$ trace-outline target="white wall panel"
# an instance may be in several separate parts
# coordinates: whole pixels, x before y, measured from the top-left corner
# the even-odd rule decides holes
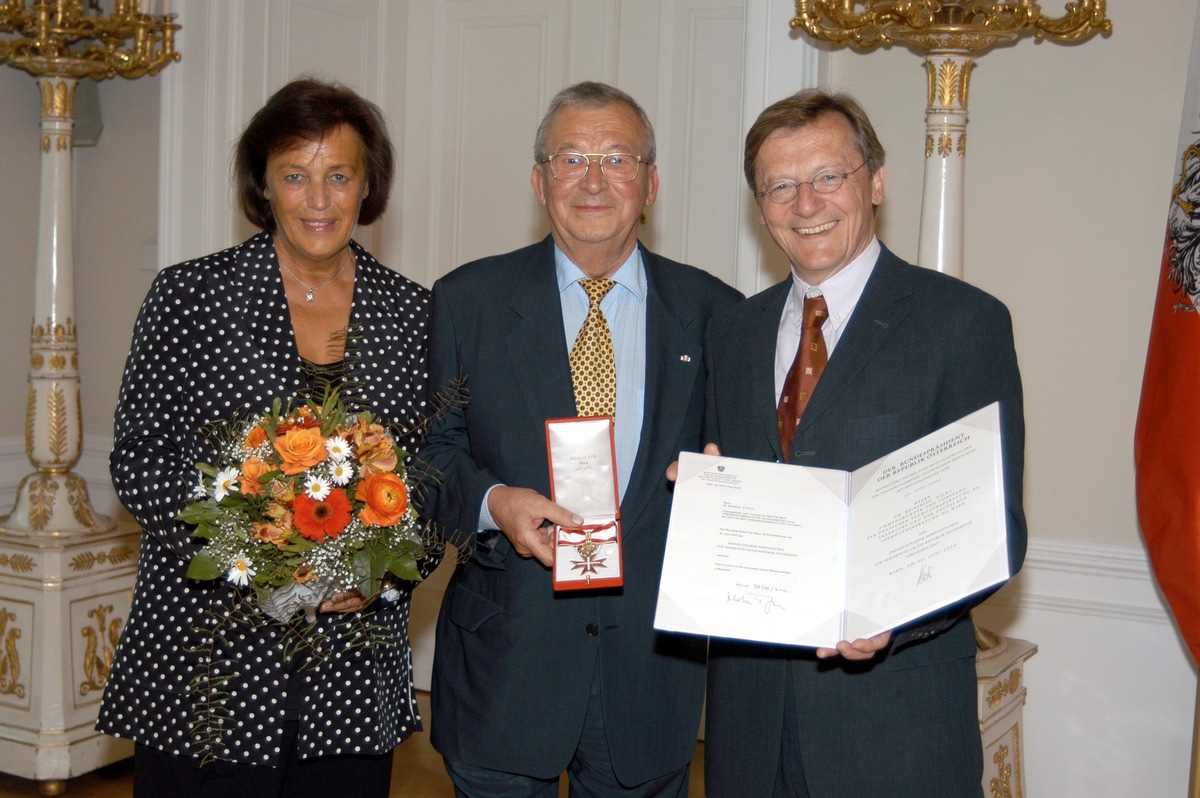
[[[738,0],[695,0],[674,4],[671,17],[664,26],[664,37],[670,37],[668,74],[660,82],[660,171],[662,178],[658,210],[654,214],[657,246],[672,257],[701,267],[736,285],[736,245],[740,224],[739,199],[742,192],[739,167],[743,135],[741,114],[743,82],[745,3]]]

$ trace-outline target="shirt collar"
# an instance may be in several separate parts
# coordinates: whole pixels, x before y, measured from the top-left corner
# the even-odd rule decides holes
[[[629,256],[611,277],[619,286],[630,292],[640,301],[644,301],[647,290],[647,282],[639,245],[635,247]],[[587,279],[587,275],[565,255],[555,243],[554,251],[557,282],[560,294],[581,279]]]
[[[838,329],[847,321],[864,289],[881,252],[881,245],[877,237],[873,237],[864,251],[843,268],[818,286],[811,286],[800,279],[792,272],[791,302],[798,308],[802,308],[804,299],[809,293],[819,293],[825,297],[831,323]],[[797,326],[801,323],[801,316],[796,314]]]

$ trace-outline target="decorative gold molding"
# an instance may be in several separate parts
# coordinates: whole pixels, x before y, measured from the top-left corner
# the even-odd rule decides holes
[[[102,690],[107,683],[110,674],[116,646],[119,640],[123,621],[116,618],[109,620],[108,616],[113,610],[112,605],[100,605],[88,612],[88,617],[95,619],[95,626],[83,627],[80,632],[85,641],[85,647],[83,667],[86,678],[79,686],[79,696],[84,696],[93,691]]]
[[[960,79],[958,64],[951,59],[947,58],[936,68],[937,78],[937,88],[936,95],[942,107],[950,107],[954,105],[957,99]],[[930,62],[930,70],[933,71],[933,66]]]
[[[1019,691],[1021,685],[1022,677],[1021,668],[1016,668],[1010,674],[1007,679],[1001,679],[989,687],[988,696],[988,706],[993,709],[999,706],[1005,696],[1014,695]]]
[[[130,561],[135,555],[133,548],[127,545],[122,544],[114,546],[107,551],[95,552],[87,551],[76,555],[70,562],[71,569],[78,572],[91,570],[95,566],[101,566],[106,564],[117,565]]]
[[[8,628],[9,622],[16,620],[16,615],[8,611],[7,607],[0,607],[0,695],[13,695],[24,700],[26,693],[26,687],[20,680],[21,663],[15,640],[20,638],[22,631],[18,628]]]
[[[37,400],[37,393],[32,383],[28,383],[27,400],[25,420],[25,447],[28,456],[32,458],[34,450],[34,439],[35,415]]]
[[[992,798],[1013,798],[1012,785],[1012,773],[1013,767],[1011,763],[1006,762],[1009,752],[1009,747],[1002,744],[992,758],[997,767],[998,776],[989,780],[989,788]]]
[[[41,114],[43,118],[73,118],[74,93],[76,84],[74,80],[63,80],[43,79],[39,83],[41,98]]]
[[[83,526],[91,528],[98,526],[97,522],[92,510],[86,482],[80,475],[68,471],[64,475],[67,483],[68,497],[76,521]]]
[[[953,142],[951,134],[947,132],[944,132],[939,136],[937,150],[939,155],[946,157],[952,153],[953,147]]]
[[[38,531],[44,530],[52,517],[55,503],[58,485],[53,477],[40,474],[27,476],[26,480],[29,485],[29,520],[31,528]]]
[[[59,465],[66,464],[69,444],[68,424],[66,400],[61,385],[56,382],[51,388],[48,399],[49,436],[48,445],[49,451],[53,458],[52,464]]]
[[[77,343],[77,337],[75,323],[70,317],[56,324],[52,318],[47,318],[44,324],[39,324],[35,319],[31,324],[31,342],[36,345],[66,344]]]
[[[8,568],[15,573],[30,573],[35,569],[36,562],[31,556],[23,554],[14,554],[0,553],[0,568]]]

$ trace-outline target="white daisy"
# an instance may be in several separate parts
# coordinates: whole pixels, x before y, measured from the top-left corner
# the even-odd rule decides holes
[[[233,560],[227,576],[227,581],[238,587],[248,586],[250,578],[255,575],[255,570],[245,558],[238,557]]]
[[[232,467],[227,467],[219,471],[214,481],[214,497],[217,502],[222,501],[227,494],[238,491],[238,478],[240,474],[239,469]]]
[[[353,464],[348,460],[338,462],[336,461],[331,465],[330,474],[330,479],[334,485],[345,486],[354,476],[354,469]]]
[[[307,477],[305,484],[305,494],[315,501],[322,501],[328,497],[332,488],[330,481],[321,475],[314,474]]]
[[[339,435],[335,435],[327,439],[325,445],[330,456],[333,461],[339,463],[348,459],[352,453],[351,445],[346,439]]]

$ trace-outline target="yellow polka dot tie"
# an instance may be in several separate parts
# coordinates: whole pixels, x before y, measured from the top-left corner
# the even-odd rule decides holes
[[[580,283],[590,299],[587,315],[574,343],[569,359],[575,395],[577,415],[583,417],[615,414],[615,394],[616,380],[615,363],[610,328],[600,308],[601,301],[616,284],[612,279],[580,279]]]

